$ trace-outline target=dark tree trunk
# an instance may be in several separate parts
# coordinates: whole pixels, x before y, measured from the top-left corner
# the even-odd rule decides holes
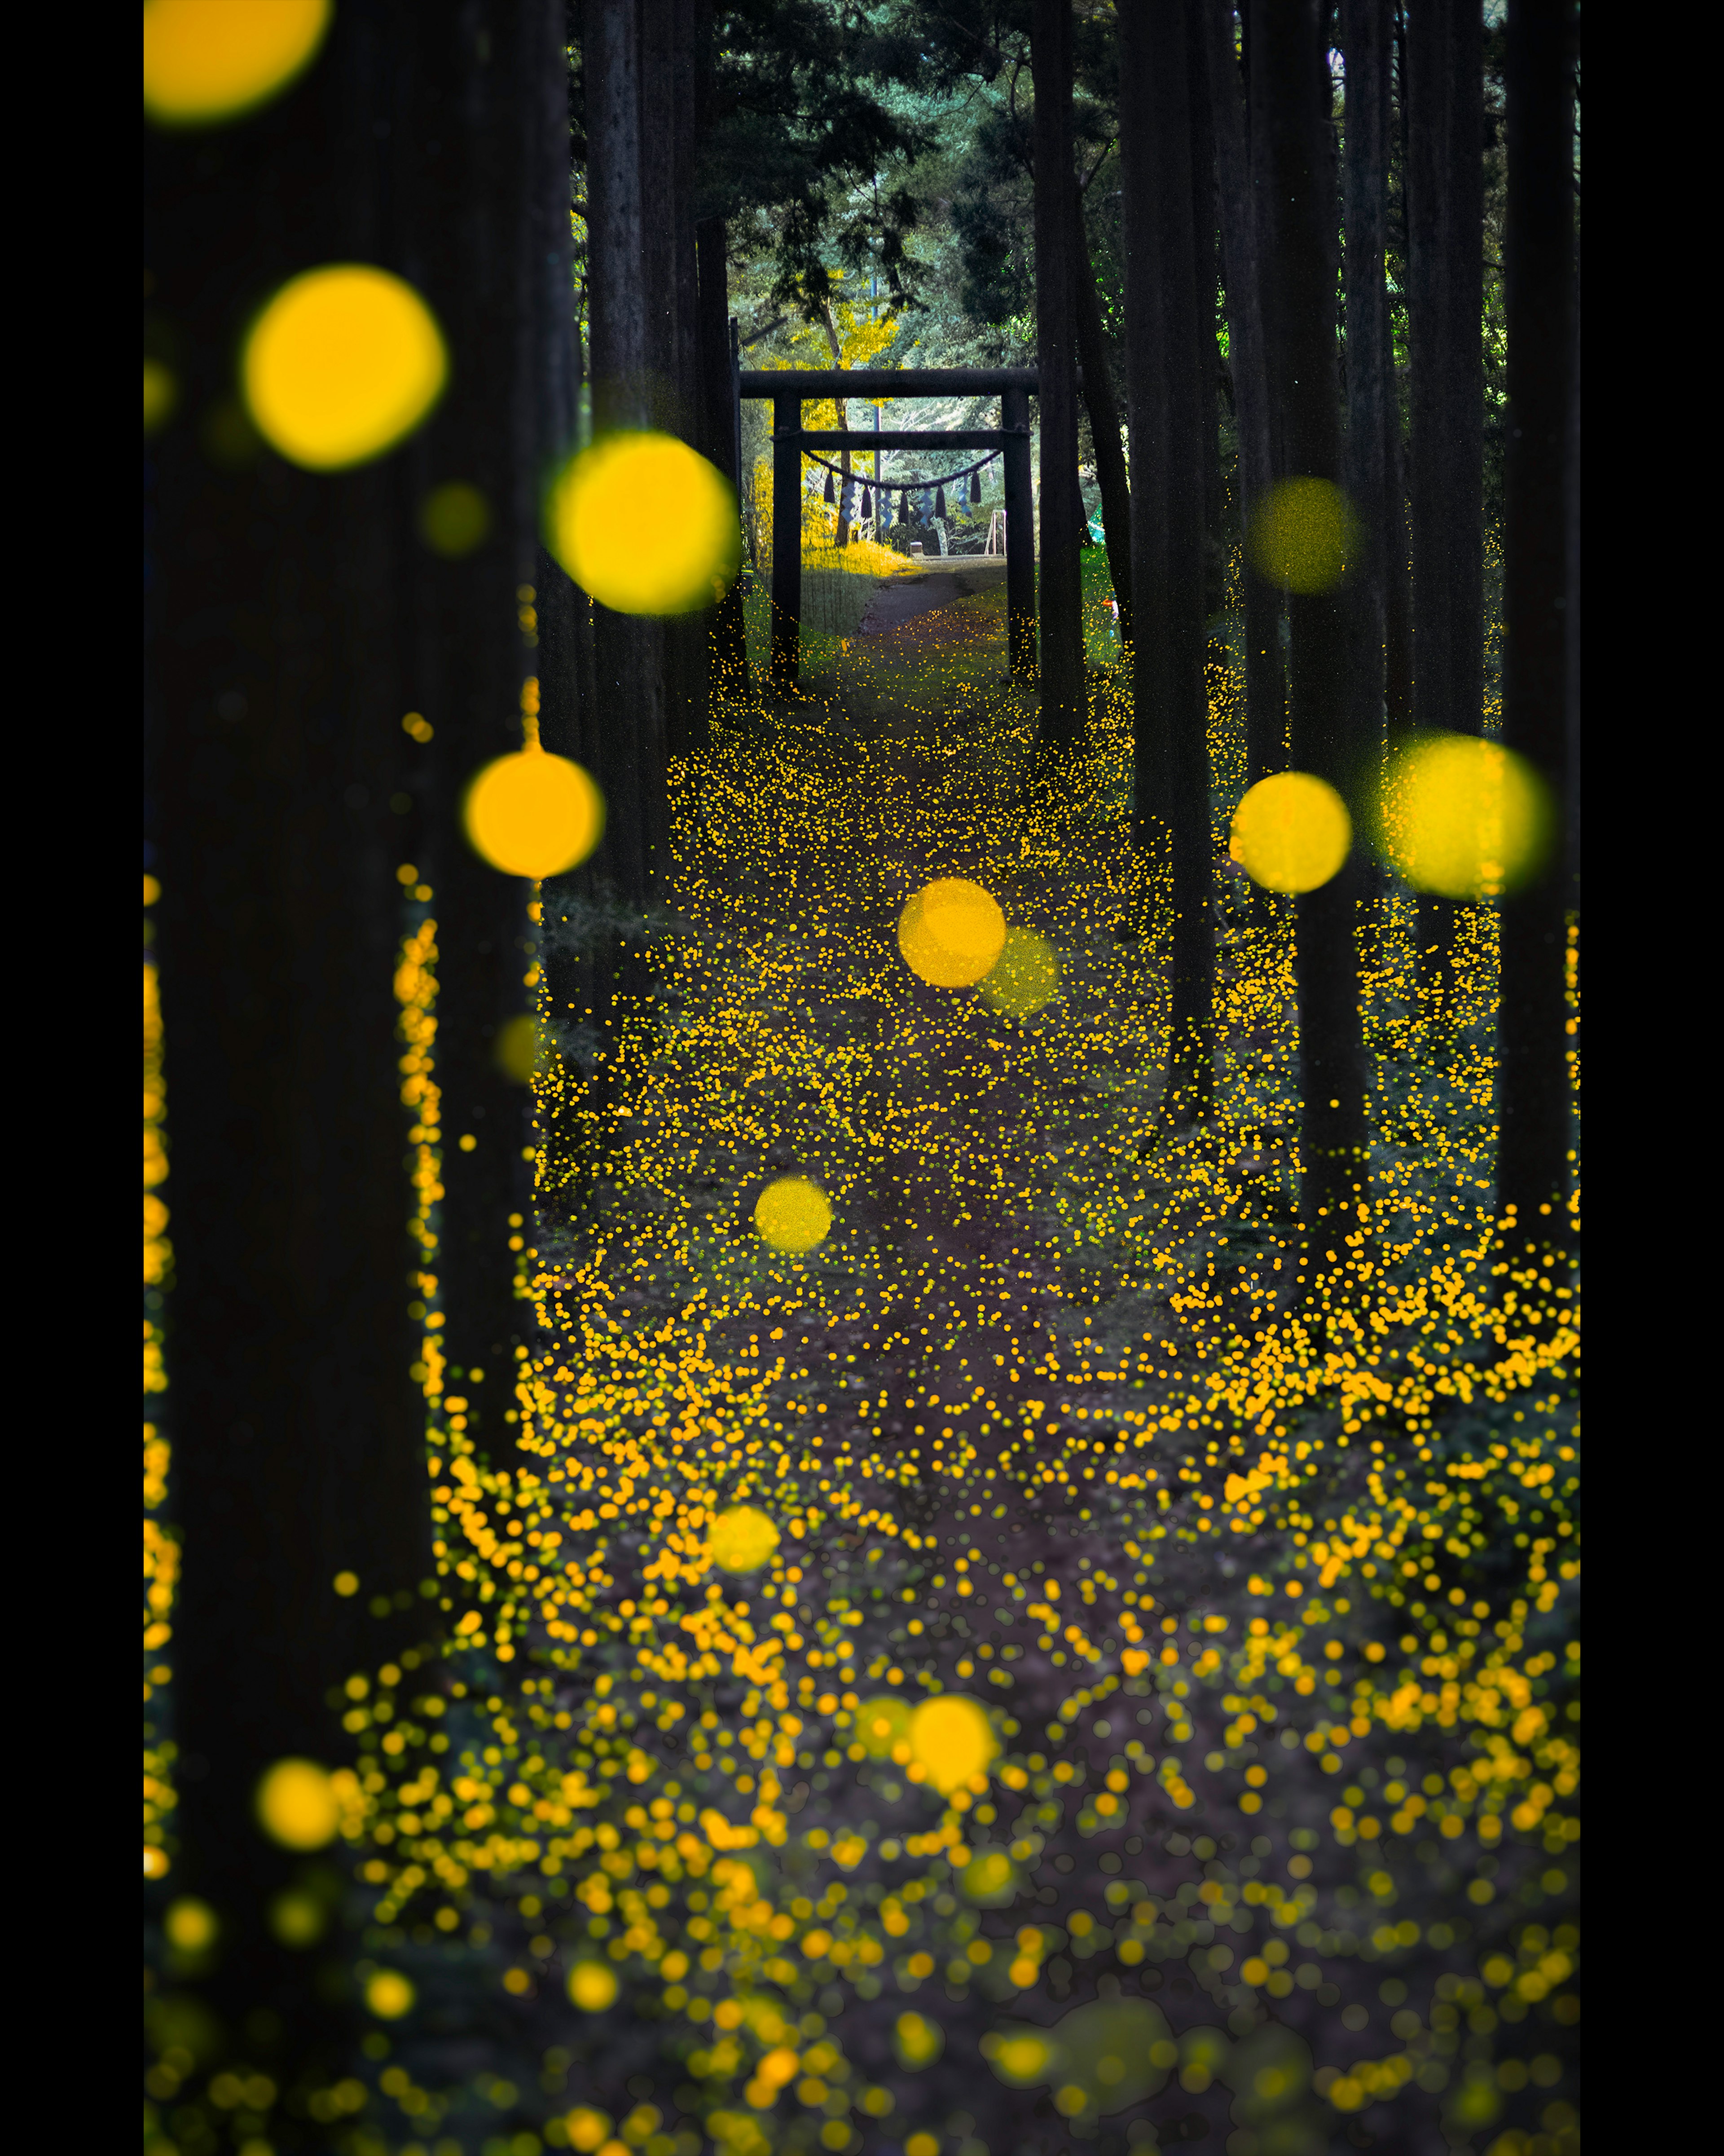
[[[1342,32],[1346,61],[1344,259],[1347,416],[1345,468],[1347,489],[1363,528],[1365,552],[1351,584],[1357,645],[1352,682],[1357,705],[1352,721],[1359,742],[1380,749],[1383,740],[1387,671],[1386,581],[1396,514],[1392,517],[1389,490],[1391,424],[1397,424],[1385,267],[1389,130],[1388,90],[1392,21],[1389,0],[1342,0]]]
[[[729,339],[726,228],[722,216],[703,218],[696,231],[701,380],[707,417],[703,454],[727,477],[740,499]],[[711,678],[721,696],[737,700],[747,693],[748,671],[741,591],[736,584],[708,619]]]
[[[219,132],[151,137],[146,154],[153,302],[178,339],[182,413],[152,452],[148,698],[170,1127],[175,1275],[168,1319],[172,1509],[184,1550],[173,1644],[183,1848],[169,1888],[205,1895],[223,1918],[218,2019],[269,2010],[246,2034],[248,2060],[290,2084],[334,2030],[310,1958],[275,1946],[264,1911],[297,1863],[259,1834],[251,1806],[259,1776],[284,1755],[336,1761],[349,1748],[329,1699],[347,1672],[403,1650],[426,1625],[420,1588],[430,1569],[422,1399],[407,1307],[434,1270],[453,1299],[459,1260],[423,1258],[403,1231],[413,1210],[393,982],[406,917],[398,868],[410,861],[434,884],[442,950],[437,1075],[453,1124],[490,1101],[459,1038],[521,1004],[523,888],[453,851],[459,783],[490,757],[519,747],[525,649],[516,588],[534,579],[534,450],[559,388],[546,360],[548,287],[526,273],[526,234],[545,239],[543,187],[554,163],[567,232],[567,144],[548,126],[544,69],[562,83],[558,8],[469,8],[458,18],[383,0],[351,0],[305,79],[264,111]],[[312,475],[263,451],[235,469],[208,459],[199,424],[228,404],[233,348],[259,300],[310,262],[377,261],[416,286],[444,325],[454,361],[448,398],[408,445],[352,472]],[[522,1165],[523,1095],[500,1092],[477,1157],[492,1181],[450,1188],[444,1219],[497,1228]],[[459,562],[429,557],[414,535],[427,489],[454,478],[480,486],[494,515],[489,543]],[[401,731],[409,709],[434,727],[428,750]],[[508,1283],[505,1229],[489,1262]],[[513,1365],[503,1360],[494,1392],[506,1399]]]
[[[1082,628],[1080,547],[1083,513],[1077,473],[1075,221],[1073,214],[1072,43],[1070,0],[1033,0],[1032,44],[1036,92],[1034,111],[1035,277],[1040,434],[1039,624],[1040,742],[1045,747],[1064,750],[1082,733],[1085,697]]]
[[[1558,805],[1568,798],[1569,543],[1574,476],[1570,466],[1573,378],[1573,8],[1569,0],[1514,0],[1509,16],[1506,83],[1508,187],[1505,269],[1508,348],[1504,548],[1504,742],[1537,767]],[[1497,1185],[1499,1212],[1511,1220],[1511,1240],[1534,1248],[1566,1243],[1569,1150],[1564,861],[1558,844],[1536,881],[1502,901],[1499,1076],[1500,1137]]]
[[[1244,529],[1271,481],[1270,412],[1262,311],[1256,206],[1239,72],[1234,53],[1232,0],[1203,0],[1202,9],[1219,195],[1224,272],[1238,439],[1241,529]],[[1285,687],[1280,630],[1281,601],[1279,591],[1246,567],[1243,573],[1247,783],[1251,785],[1285,764]]]
[[[1132,457],[1134,612],[1139,631],[1134,650],[1135,843],[1171,853],[1173,917],[1169,1060],[1160,1116],[1164,1127],[1188,1123],[1206,1114],[1213,1096],[1214,927],[1203,605],[1204,502],[1201,457],[1201,369],[1204,361],[1198,319],[1190,133],[1191,69],[1187,0],[1158,0],[1127,11],[1121,22],[1121,109],[1126,264],[1127,348]]]
[[[1481,728],[1483,694],[1482,17],[1470,0],[1421,0],[1407,20],[1408,311],[1412,393],[1411,454],[1414,718],[1417,729],[1477,733]],[[1451,993],[1457,913],[1453,901],[1426,896],[1419,904],[1422,969],[1434,996],[1445,1006]]]
[[[674,430],[696,449],[700,445],[702,401],[699,345],[695,184],[697,114],[696,0],[648,0],[658,10],[670,38],[670,64],[665,71],[669,130],[661,161],[667,179],[666,231],[670,330],[667,376],[673,387]],[[706,747],[709,736],[708,622],[704,611],[673,618],[664,624],[667,680],[667,747],[672,755],[684,755]],[[657,155],[649,130],[643,137],[649,159]]]
[[[1075,264],[1076,330],[1085,400],[1090,417],[1110,572],[1118,606],[1121,649],[1131,644],[1130,494],[1120,418],[1094,267],[1090,253],[1080,192],[1075,192],[1077,241]]]
[[[1203,495],[1203,602],[1210,660],[1225,670],[1225,640],[1218,640],[1219,617],[1225,603],[1227,562],[1219,444],[1220,355],[1216,328],[1219,270],[1214,130],[1204,46],[1203,0],[1187,0],[1186,33],[1190,99],[1191,196],[1193,216],[1195,300],[1199,347],[1200,450]]]
[[[1251,0],[1255,99],[1259,80],[1268,85],[1262,166],[1269,219],[1264,259],[1272,390],[1287,475],[1340,481],[1329,126],[1331,95],[1326,54],[1326,9],[1316,0]],[[1364,1071],[1356,929],[1363,880],[1357,847],[1346,868],[1326,885],[1296,900],[1297,960],[1303,1099],[1304,1216],[1311,1261],[1318,1269],[1346,1255],[1345,1237],[1356,1233],[1365,1168]],[[1294,766],[1323,778],[1352,799],[1357,822],[1357,747],[1347,663],[1351,630],[1341,594],[1289,594],[1290,736]]]
[[[593,422],[595,433],[649,424],[646,388],[647,329],[641,193],[640,85],[636,0],[589,0],[584,49],[588,151],[588,242]],[[603,721],[598,777],[607,802],[607,828],[595,870],[627,901],[649,896],[657,870],[656,839],[663,821],[665,717],[659,625],[613,612],[593,603],[595,693]]]

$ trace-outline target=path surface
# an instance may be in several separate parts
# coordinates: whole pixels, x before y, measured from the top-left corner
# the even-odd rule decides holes
[[[1287,950],[1273,935],[1234,952],[1217,1122],[1176,1139],[1155,1135],[1162,998],[1153,891],[1126,844],[1119,785],[1125,720],[1103,694],[1089,751],[1054,786],[1033,766],[1033,707],[1003,680],[1003,597],[972,570],[885,586],[826,696],[740,720],[679,793],[675,922],[657,950],[655,985],[584,1070],[559,1128],[583,1152],[582,1209],[541,1252],[544,1336],[514,1469],[472,1462],[450,1427],[444,1578],[461,1644],[445,1694],[454,1814],[377,1752],[393,1840],[372,1844],[400,1961],[449,2027],[467,2010],[427,1912],[459,1880],[485,1912],[471,1938],[500,2003],[482,2119],[614,2155],[1062,2156],[1208,2139],[1237,2156],[1483,2149],[1498,2128],[1564,2140],[1568,1764],[1557,1680],[1567,1609],[1512,1541],[1528,1488],[1557,1514],[1571,1438],[1559,1388],[1536,1403],[1477,1360],[1470,1419],[1432,1424],[1441,1299],[1367,1304],[1346,1352],[1311,1341],[1276,1277],[1285,1142]],[[893,927],[911,894],[942,875],[971,876],[1059,955],[1059,995],[1035,1011],[921,983],[900,957]],[[752,1224],[761,1189],[789,1172],[816,1179],[833,1200],[832,1233],[804,1257],[771,1252]],[[1393,1403],[1442,1448],[1429,1484],[1369,1440]],[[960,1774],[912,1710],[953,1699],[987,1743]],[[757,1512],[777,1546],[751,1569],[725,1568],[721,1522]],[[1517,2027],[1485,2002],[1493,1960],[1535,1969]],[[433,2082],[440,2056],[430,2035],[397,2046],[407,2070]]]

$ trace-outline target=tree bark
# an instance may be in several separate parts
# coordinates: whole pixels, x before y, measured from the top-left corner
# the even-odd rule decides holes
[[[1412,380],[1411,432],[1414,717],[1415,728],[1477,734],[1481,729],[1483,685],[1482,17],[1470,0],[1421,0],[1407,20],[1409,273],[1408,314]],[[1419,901],[1419,945],[1427,984],[1442,1007],[1451,997],[1457,912],[1454,901],[1425,896]]]
[[[351,1670],[415,1651],[430,1563],[423,1398],[408,1301],[456,1294],[458,1252],[428,1258],[404,1232],[413,1211],[393,981],[408,914],[398,870],[409,863],[435,887],[441,950],[437,1073],[454,1128],[490,1098],[460,1037],[521,1006],[523,886],[468,860],[456,837],[459,785],[483,762],[519,746],[525,649],[517,587],[534,576],[534,445],[552,402],[545,280],[525,278],[523,234],[545,234],[541,187],[552,164],[567,225],[567,147],[546,125],[543,69],[561,73],[561,11],[544,0],[448,15],[384,0],[351,0],[303,81],[238,126],[148,141],[148,249],[156,306],[179,334],[182,413],[151,450],[147,711],[170,1125],[175,1273],[168,1312],[170,1502],[183,1551],[173,1653],[182,1847],[165,1891],[202,1893],[222,1917],[222,1965],[210,2005],[225,2025],[265,2008],[277,2020],[247,2027],[246,2058],[285,2086],[339,2070],[341,2012],[317,1990],[320,1960],[277,1946],[264,1912],[300,1862],[258,1832],[252,1803],[260,1774],[289,1754],[335,1763],[351,1750],[330,1699]],[[454,360],[446,398],[410,442],[372,465],[331,475],[304,471],[264,449],[235,465],[210,460],[199,422],[229,406],[233,352],[260,296],[310,263],[375,261],[412,283],[442,321]],[[487,1181],[449,1187],[444,1224],[485,1223],[492,1271],[511,1281],[503,1207],[522,1172],[523,1095],[501,1095],[477,1155]],[[492,538],[459,562],[429,556],[415,528],[426,491],[453,478],[481,487],[492,510]],[[428,748],[401,730],[409,710],[432,725]],[[484,1380],[507,1399],[512,1363]]]
[[[1040,744],[1061,752],[1075,745],[1083,729],[1085,706],[1080,554],[1081,499],[1078,480],[1075,320],[1077,311],[1073,203],[1072,38],[1070,0],[1033,0],[1032,54],[1036,92],[1033,121],[1036,309],[1040,433],[1039,613]]]
[[[1352,682],[1357,705],[1352,722],[1361,745],[1375,745],[1378,765],[1383,741],[1387,675],[1386,580],[1393,524],[1388,487],[1394,386],[1384,263],[1387,242],[1389,59],[1392,25],[1389,0],[1342,0],[1342,33],[1346,62],[1344,290],[1347,408],[1345,483],[1363,531],[1363,554],[1351,583],[1357,644]]]
[[[1073,183],[1078,242],[1075,258],[1076,331],[1085,399],[1090,417],[1110,572],[1119,609],[1119,629],[1122,652],[1131,645],[1131,588],[1129,486],[1118,405],[1114,392],[1108,347],[1084,217],[1081,192]]]
[[[1509,16],[1506,81],[1508,178],[1505,269],[1508,343],[1504,546],[1504,742],[1537,767],[1558,805],[1568,798],[1568,543],[1575,480],[1571,462],[1574,300],[1572,41],[1575,24],[1571,0],[1513,0]],[[1560,1248],[1567,1242],[1569,1146],[1564,849],[1554,844],[1537,880],[1502,901],[1497,1198],[1512,1246]]]
[[[588,0],[584,51],[587,113],[589,282],[594,434],[650,424],[647,393],[647,330],[642,218],[640,110],[637,0]],[[661,821],[665,721],[660,642],[656,626],[593,603],[595,694],[605,719],[598,776],[607,802],[607,832],[594,866],[623,900],[639,901],[651,896],[657,865],[655,839]]]
[[[1203,0],[1200,18],[1203,28],[1219,182],[1224,272],[1238,439],[1241,527],[1245,530],[1271,481],[1270,413],[1262,307],[1256,207],[1239,70],[1234,54],[1232,0]],[[1254,784],[1285,763],[1285,685],[1280,632],[1281,595],[1247,567],[1243,572],[1247,784]]]
[[[729,480],[740,504],[740,474],[737,470],[729,339],[726,225],[721,216],[702,218],[697,228],[698,301],[700,318],[700,367],[707,419],[703,453]],[[708,619],[710,678],[721,696],[740,700],[748,690],[748,669],[741,591],[734,584]]]
[[[1167,1071],[1159,1118],[1164,1128],[1191,1123],[1208,1113],[1213,1096],[1214,927],[1203,605],[1204,502],[1201,454],[1201,341],[1198,320],[1190,131],[1191,85],[1187,0],[1147,0],[1121,18],[1121,119],[1126,213],[1127,341],[1132,453],[1133,563],[1139,637],[1134,648],[1135,843],[1167,853],[1172,874],[1172,1007]]]
[[[1219,272],[1214,128],[1203,40],[1203,0],[1188,0],[1185,24],[1189,90],[1190,194],[1193,219],[1193,267],[1199,356],[1200,454],[1203,496],[1203,593],[1208,663],[1226,669],[1225,643],[1217,634],[1226,590],[1226,551],[1224,536],[1224,500],[1219,450],[1219,349],[1216,331]]]
[[[1287,475],[1340,481],[1329,148],[1330,82],[1326,55],[1326,10],[1316,0],[1252,0],[1253,94],[1265,88],[1264,198],[1270,223],[1265,254],[1266,315],[1273,327],[1270,376]],[[1298,983],[1303,1101],[1304,1213],[1309,1261],[1317,1270],[1344,1260],[1347,1238],[1357,1233],[1365,1173],[1364,1067],[1356,932],[1362,880],[1357,850],[1331,882],[1296,899]],[[1322,778],[1350,798],[1357,821],[1357,743],[1347,666],[1351,634],[1342,594],[1289,593],[1290,744],[1295,766]]]

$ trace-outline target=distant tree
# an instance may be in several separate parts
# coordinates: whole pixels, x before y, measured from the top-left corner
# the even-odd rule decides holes
[[[1483,723],[1483,136],[1482,15],[1475,0],[1422,0],[1407,12],[1408,215],[1409,251],[1414,717],[1417,728],[1478,733]],[[1419,901],[1419,941],[1424,968],[1433,994],[1445,1003],[1452,991],[1456,910],[1451,901],[1426,896]]]
[[[1161,1117],[1165,1127],[1193,1122],[1207,1113],[1213,1096],[1214,918],[1204,647],[1204,518],[1200,372],[1208,362],[1198,318],[1191,124],[1191,66],[1187,0],[1147,0],[1121,18],[1121,110],[1134,534],[1134,843],[1169,853],[1172,886],[1172,1020]]]
[[[1237,434],[1240,515],[1246,527],[1271,482],[1270,401],[1262,310],[1259,222],[1241,83],[1234,51],[1233,0],[1198,0],[1213,131],[1229,352]],[[1247,783],[1251,785],[1285,765],[1286,716],[1279,590],[1247,569],[1243,590]]]
[[[1252,108],[1264,118],[1260,162],[1265,313],[1270,329],[1270,382],[1280,460],[1286,475],[1338,484],[1342,475],[1336,352],[1334,222],[1328,141],[1332,91],[1326,59],[1326,11],[1318,0],[1251,0]],[[1346,1237],[1357,1234],[1366,1157],[1365,1087],[1357,929],[1362,875],[1357,850],[1333,880],[1296,901],[1304,1173],[1302,1209],[1311,1264],[1318,1270],[1344,1254]],[[1289,593],[1290,738],[1293,766],[1321,777],[1358,805],[1357,703],[1348,678],[1352,633],[1343,592]]]
[[[1506,277],[1508,405],[1505,471],[1503,740],[1537,767],[1560,805],[1570,801],[1571,532],[1576,517],[1574,331],[1573,56],[1577,25],[1573,0],[1511,0],[1508,18]],[[1558,843],[1536,881],[1502,901],[1497,1202],[1520,1250],[1565,1245],[1570,1137],[1567,1022],[1567,862]]]
[[[1085,702],[1079,550],[1083,519],[1077,465],[1076,352],[1078,304],[1075,262],[1078,234],[1073,184],[1071,0],[1034,0],[1032,28],[1035,93],[1034,112],[1037,352],[1040,454],[1038,593],[1041,743],[1055,750],[1069,747],[1083,731]]]

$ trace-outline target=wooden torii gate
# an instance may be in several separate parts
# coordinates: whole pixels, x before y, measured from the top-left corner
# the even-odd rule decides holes
[[[1009,665],[1013,678],[1032,678],[1036,665],[1036,583],[1034,506],[1029,453],[1029,399],[1038,391],[1038,370],[1032,368],[742,370],[735,375],[738,413],[741,398],[771,400],[773,409],[772,688],[781,694],[794,688],[798,668],[801,607],[802,452],[849,450],[860,457],[876,450],[989,449],[1003,453],[1007,521],[1007,591]],[[998,428],[866,433],[803,429],[800,420],[803,400],[839,398],[942,399],[998,396],[1002,420]],[[795,534],[795,544],[781,543],[784,534]]]

